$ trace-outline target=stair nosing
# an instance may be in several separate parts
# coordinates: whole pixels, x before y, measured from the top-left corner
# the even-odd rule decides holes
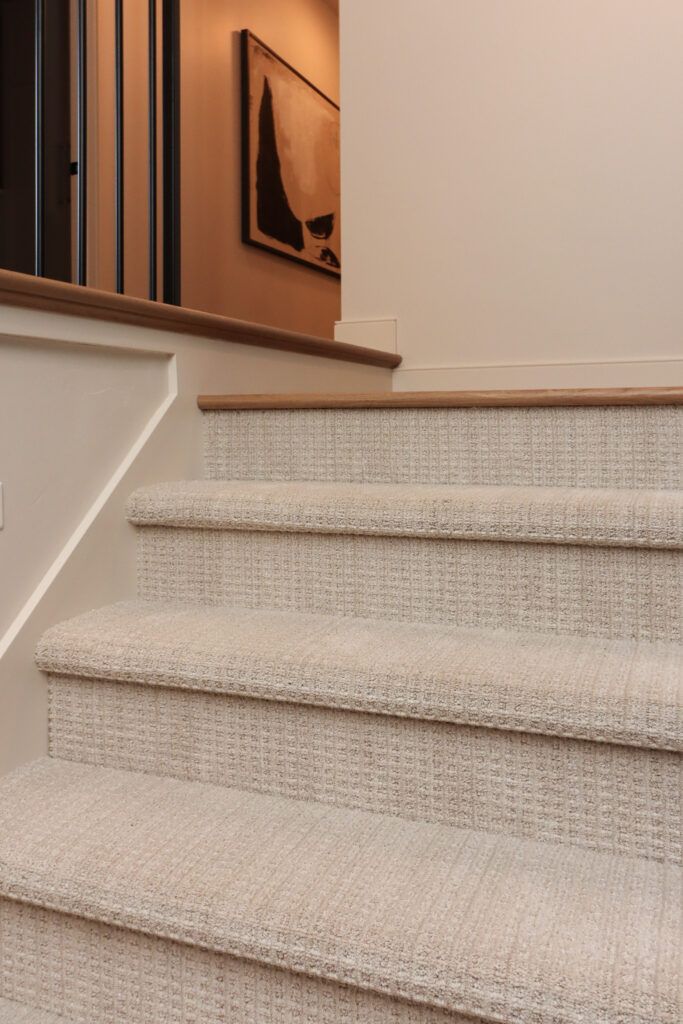
[[[332,483],[304,481],[250,481],[196,480],[154,485],[136,490],[129,500],[126,513],[133,526],[227,531],[341,534],[402,538],[468,540],[518,543],[676,550],[683,549],[683,492],[586,488],[416,484],[410,485]]]
[[[39,667],[58,681],[60,677],[128,684],[292,704],[468,727],[534,734],[678,753],[683,752],[683,646],[663,642],[605,641],[586,638],[362,619],[270,610],[210,607],[138,600],[103,608],[52,628],[43,636],[36,656]],[[656,672],[673,687],[669,701],[608,688],[597,692],[567,689],[567,679],[583,678],[601,655],[623,688]],[[269,629],[272,639],[267,650],[227,642],[219,649],[196,630],[206,628],[245,634],[251,624],[258,636]],[[509,650],[528,659],[524,667],[533,684],[517,685],[515,675],[505,677]],[[154,644],[154,622],[183,635],[183,643],[169,646],[165,637]],[[574,674],[544,685],[545,673],[555,671],[563,656]],[[355,639],[365,644],[356,659],[345,659],[342,653]],[[444,659],[462,655],[461,663],[445,670]],[[661,658],[662,664],[647,665],[647,658]],[[316,637],[316,650],[310,650],[311,637]],[[484,667],[487,654],[494,667]],[[285,649],[280,635],[288,634]]]

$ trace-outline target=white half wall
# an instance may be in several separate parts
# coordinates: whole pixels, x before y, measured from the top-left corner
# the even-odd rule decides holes
[[[199,393],[389,391],[390,371],[328,359],[2,306],[0,310],[0,480],[4,485],[4,527],[0,532],[0,774],[47,751],[47,703],[45,679],[34,665],[34,651],[41,633],[52,624],[91,608],[135,595],[135,531],[125,522],[124,507],[129,493],[142,484],[202,476],[201,414],[195,402]]]
[[[17,614],[42,580],[46,566],[53,563],[64,543],[95,501],[147,424],[151,411],[161,407],[169,392],[169,356],[97,346],[83,346],[11,338],[2,342],[2,402],[0,406],[0,478],[4,492],[4,528],[0,534],[0,638],[6,633]]]
[[[345,268],[342,290],[342,322],[397,318],[403,363],[394,378],[396,388],[666,385],[683,383],[683,305],[680,286],[683,263],[683,82],[683,5],[677,0],[576,0],[560,3],[535,0],[424,0],[418,5],[385,0],[341,0],[342,170]]]

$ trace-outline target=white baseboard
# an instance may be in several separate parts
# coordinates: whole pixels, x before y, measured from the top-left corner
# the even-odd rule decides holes
[[[639,360],[596,362],[537,363],[519,364],[496,364],[412,367],[401,366],[393,373],[393,387],[394,391],[475,390],[592,387],[632,387],[683,386],[683,359]]]
[[[394,353],[398,353],[398,323],[396,319],[386,318],[388,319],[348,320],[335,322],[335,340],[346,343],[374,348],[383,351]]]

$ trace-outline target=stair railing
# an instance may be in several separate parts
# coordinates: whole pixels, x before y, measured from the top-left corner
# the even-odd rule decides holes
[[[180,230],[180,199],[181,177],[180,154],[180,0],[148,0],[148,103],[148,166],[149,200],[148,223],[149,255],[148,286],[150,299],[157,300],[158,256],[158,100],[157,78],[158,4],[161,8],[162,238],[163,302],[180,306],[181,237]],[[88,285],[88,0],[76,0],[76,95],[77,157],[71,168],[77,179],[75,280],[80,285]],[[35,0],[34,90],[35,94],[34,193],[34,271],[37,276],[45,276],[45,68],[45,0]],[[124,47],[124,0],[114,0],[115,136],[115,266],[116,292],[125,293],[125,186],[124,97],[125,60]]]

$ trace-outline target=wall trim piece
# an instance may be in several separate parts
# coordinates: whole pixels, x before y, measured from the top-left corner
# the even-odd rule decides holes
[[[176,356],[166,357],[167,367],[168,390],[166,396],[152,414],[142,430],[96,498],[20,610],[0,640],[0,660],[4,656],[47,592],[120,483],[166,415],[178,396],[178,376]]]
[[[677,388],[549,389],[521,390],[399,392],[343,395],[325,394],[198,396],[198,407],[204,411],[290,409],[425,408],[514,407],[642,406],[683,405],[683,387]]]
[[[656,357],[652,358],[637,358],[618,360],[560,360],[526,361],[507,363],[493,362],[479,363],[407,365],[402,367],[402,371],[417,372],[441,372],[483,370],[493,369],[498,370],[510,370],[530,368],[581,367],[596,367],[611,366],[615,367],[666,364],[680,364],[682,360],[674,357]]]
[[[361,320],[342,320],[335,322],[335,341],[359,345],[369,345],[373,348],[396,354],[398,350],[398,320],[394,318],[376,318]]]
[[[510,389],[547,388],[553,389],[592,388],[649,388],[683,384],[683,359],[654,357],[650,359],[630,359],[606,361],[555,361],[501,364],[463,364],[447,366],[402,366],[394,375],[392,387],[397,391]]]
[[[46,279],[0,269],[0,305],[27,308],[93,319],[254,346],[391,369],[401,364],[401,357],[396,354],[252,323],[218,315]]]

